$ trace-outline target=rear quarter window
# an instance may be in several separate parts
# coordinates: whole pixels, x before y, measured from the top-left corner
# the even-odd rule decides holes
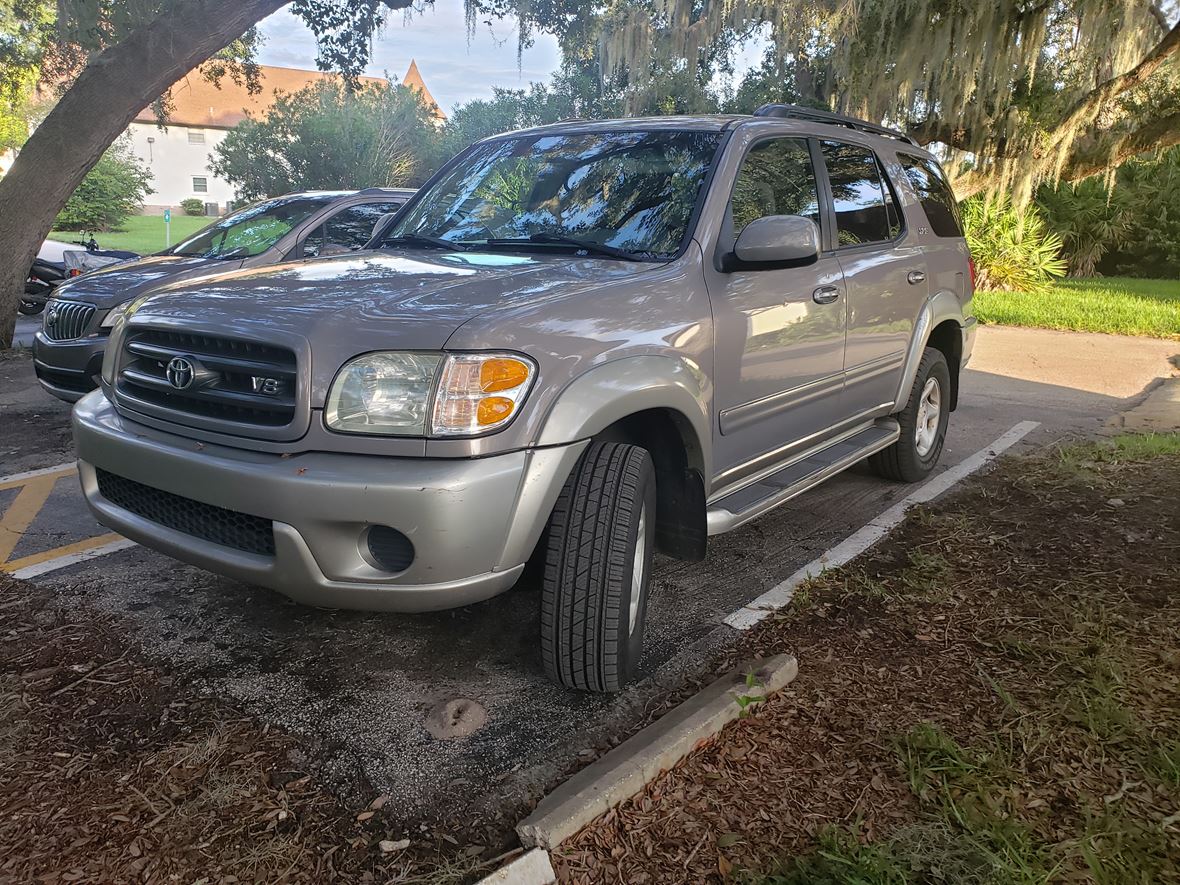
[[[940,237],[963,237],[963,232],[959,208],[944,174],[938,164],[928,159],[899,154],[899,158],[906,176],[921,204],[933,233]]]

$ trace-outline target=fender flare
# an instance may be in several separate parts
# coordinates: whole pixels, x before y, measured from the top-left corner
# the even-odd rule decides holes
[[[536,440],[536,446],[556,446],[590,438],[627,416],[650,409],[670,409],[680,414],[694,431],[702,463],[692,465],[705,472],[711,463],[712,438],[709,411],[712,395],[711,382],[699,366],[685,358],[659,355],[643,355],[623,358],[595,366],[572,381],[558,396],[545,419]],[[696,460],[690,452],[690,463]]]
[[[894,398],[894,410],[903,408],[914,381],[923,352],[934,329],[947,320],[954,320],[961,330],[967,324],[959,300],[951,291],[944,290],[932,294],[924,303],[918,315],[904,365],[899,385]],[[957,374],[959,367],[950,367],[953,373]]]

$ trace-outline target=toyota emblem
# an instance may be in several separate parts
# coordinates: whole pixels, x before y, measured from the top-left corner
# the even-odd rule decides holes
[[[170,360],[166,368],[166,378],[172,387],[179,390],[184,390],[192,384],[195,376],[195,370],[191,361],[185,357],[177,356]]]

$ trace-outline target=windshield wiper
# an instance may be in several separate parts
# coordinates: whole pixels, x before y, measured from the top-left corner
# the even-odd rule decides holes
[[[512,246],[535,244],[566,246],[591,253],[623,260],[634,261],[644,260],[645,256],[619,248],[587,240],[555,234],[535,233],[526,238],[497,238],[489,239],[482,245],[495,246],[501,245]]]
[[[457,251],[467,251],[470,247],[465,244],[423,234],[406,234],[387,238],[382,242],[381,247],[393,245],[412,245],[427,246]]]

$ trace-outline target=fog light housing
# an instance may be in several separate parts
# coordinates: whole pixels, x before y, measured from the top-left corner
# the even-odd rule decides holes
[[[366,530],[364,541],[372,565],[389,572],[402,572],[410,566],[414,558],[414,548],[409,538],[399,531],[389,526],[373,525]]]

